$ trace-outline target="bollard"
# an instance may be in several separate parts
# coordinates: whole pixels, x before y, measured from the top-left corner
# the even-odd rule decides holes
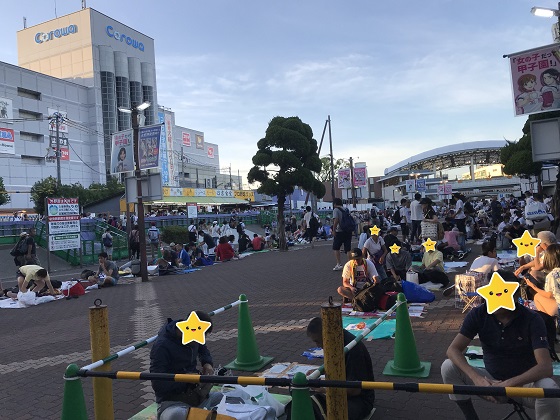
[[[322,334],[326,379],[346,381],[346,370],[345,363],[341,305],[340,303],[333,303],[332,297],[329,297],[329,302],[321,306],[322,330]],[[348,412],[347,393],[345,389],[328,387],[326,394],[327,414],[329,419],[340,420],[348,420]]]
[[[88,418],[87,413],[81,380],[76,374],[80,368],[75,364],[70,364],[67,368],[64,377],[65,382],[64,386],[63,405],[62,409],[61,420],[87,420]]]
[[[314,414],[307,380],[304,374],[299,372],[294,375],[292,382],[291,394],[292,396],[291,419],[294,420],[314,420],[315,418]]]
[[[105,358],[110,355],[110,347],[108,309],[106,305],[102,305],[101,299],[96,299],[93,306],[89,307],[90,334],[92,361],[96,361]],[[110,420],[114,419],[113,401],[112,392],[112,380],[107,378],[93,378],[94,407],[95,420]],[[97,369],[104,371],[110,371],[110,363],[107,363]]]

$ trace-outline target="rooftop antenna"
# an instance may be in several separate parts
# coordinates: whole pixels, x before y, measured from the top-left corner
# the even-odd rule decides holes
[[[86,4],[86,0],[82,0],[82,9],[86,9],[87,8]]]
[[[25,30],[27,27],[27,20],[25,16],[23,18],[23,26]]]

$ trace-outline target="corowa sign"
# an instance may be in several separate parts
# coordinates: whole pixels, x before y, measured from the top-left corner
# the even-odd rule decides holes
[[[77,33],[78,29],[77,25],[70,25],[67,27],[58,29],[48,32],[44,33],[39,31],[35,36],[35,42],[41,44],[41,43],[53,40],[55,38],[60,38],[68,35]]]
[[[106,32],[108,36],[117,40],[121,42],[125,42],[126,44],[131,46],[134,48],[138,49],[143,52],[144,50],[144,44],[126,35],[114,30],[114,28],[109,24],[106,28]]]

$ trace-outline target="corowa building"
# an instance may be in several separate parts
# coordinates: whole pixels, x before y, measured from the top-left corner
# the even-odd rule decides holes
[[[21,67],[86,86],[93,89],[91,106],[98,107],[94,120],[81,120],[77,122],[84,125],[95,125],[100,121],[104,148],[104,156],[103,163],[110,161],[112,133],[131,128],[131,114],[119,113],[118,107],[130,108],[132,104],[140,104],[145,101],[151,102],[152,106],[144,111],[146,125],[157,123],[157,98],[154,43],[153,39],[91,8],[86,9],[21,30],[17,33],[18,47],[18,63]],[[102,171],[106,173],[110,166],[106,164]]]

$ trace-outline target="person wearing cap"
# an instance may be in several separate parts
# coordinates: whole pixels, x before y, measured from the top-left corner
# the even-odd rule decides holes
[[[380,281],[378,273],[374,264],[371,260],[364,258],[361,248],[354,248],[350,253],[350,259],[344,266],[342,273],[342,286],[337,289],[338,294],[344,298],[350,300],[352,300],[358,292],[368,285],[374,285],[379,283]]]

